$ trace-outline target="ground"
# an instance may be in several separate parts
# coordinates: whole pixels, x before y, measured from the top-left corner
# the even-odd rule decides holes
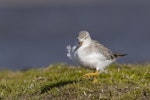
[[[109,72],[105,73],[101,73],[98,77],[98,83],[92,83],[93,77],[87,78],[86,79],[82,77],[85,74],[89,72],[93,72],[93,70],[81,68],[81,67],[74,66],[63,64],[55,64],[44,68],[39,68],[31,69],[23,71],[14,71],[6,70],[0,71],[0,99],[17,99],[23,100],[21,99],[28,100],[47,100],[45,99],[54,100],[148,100],[150,97],[150,64],[114,64],[105,69]]]

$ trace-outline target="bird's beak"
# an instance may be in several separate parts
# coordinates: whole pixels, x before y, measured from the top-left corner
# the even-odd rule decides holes
[[[83,42],[81,40],[79,43],[79,46],[82,46]]]

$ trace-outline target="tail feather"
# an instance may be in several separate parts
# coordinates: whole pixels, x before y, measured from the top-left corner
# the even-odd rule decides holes
[[[128,55],[129,54],[125,54],[117,53],[112,54],[117,58],[118,57],[120,57]]]

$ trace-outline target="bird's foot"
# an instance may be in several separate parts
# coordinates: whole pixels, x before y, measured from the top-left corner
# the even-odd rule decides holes
[[[95,76],[94,79],[92,82],[93,83],[97,83],[98,81],[98,80]]]
[[[93,73],[88,73],[82,76],[83,78],[87,78],[86,79],[91,77],[92,75],[94,78],[92,82],[93,83],[97,83],[98,81],[97,77],[99,74],[99,72],[97,71]]]
[[[82,76],[85,78],[88,77],[89,78],[91,76],[97,76],[99,74],[97,73],[88,73]]]
[[[96,76],[100,73],[97,71],[94,73],[88,73],[82,76],[85,78],[88,77],[89,78],[91,76]]]

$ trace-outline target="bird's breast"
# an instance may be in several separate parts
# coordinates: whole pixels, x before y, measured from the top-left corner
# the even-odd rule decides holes
[[[77,55],[78,59],[80,64],[85,67],[90,66],[88,67],[93,67],[97,66],[98,63],[103,61],[105,58],[101,53],[92,52],[88,52],[86,49],[88,48],[80,48],[79,50],[78,48]]]

